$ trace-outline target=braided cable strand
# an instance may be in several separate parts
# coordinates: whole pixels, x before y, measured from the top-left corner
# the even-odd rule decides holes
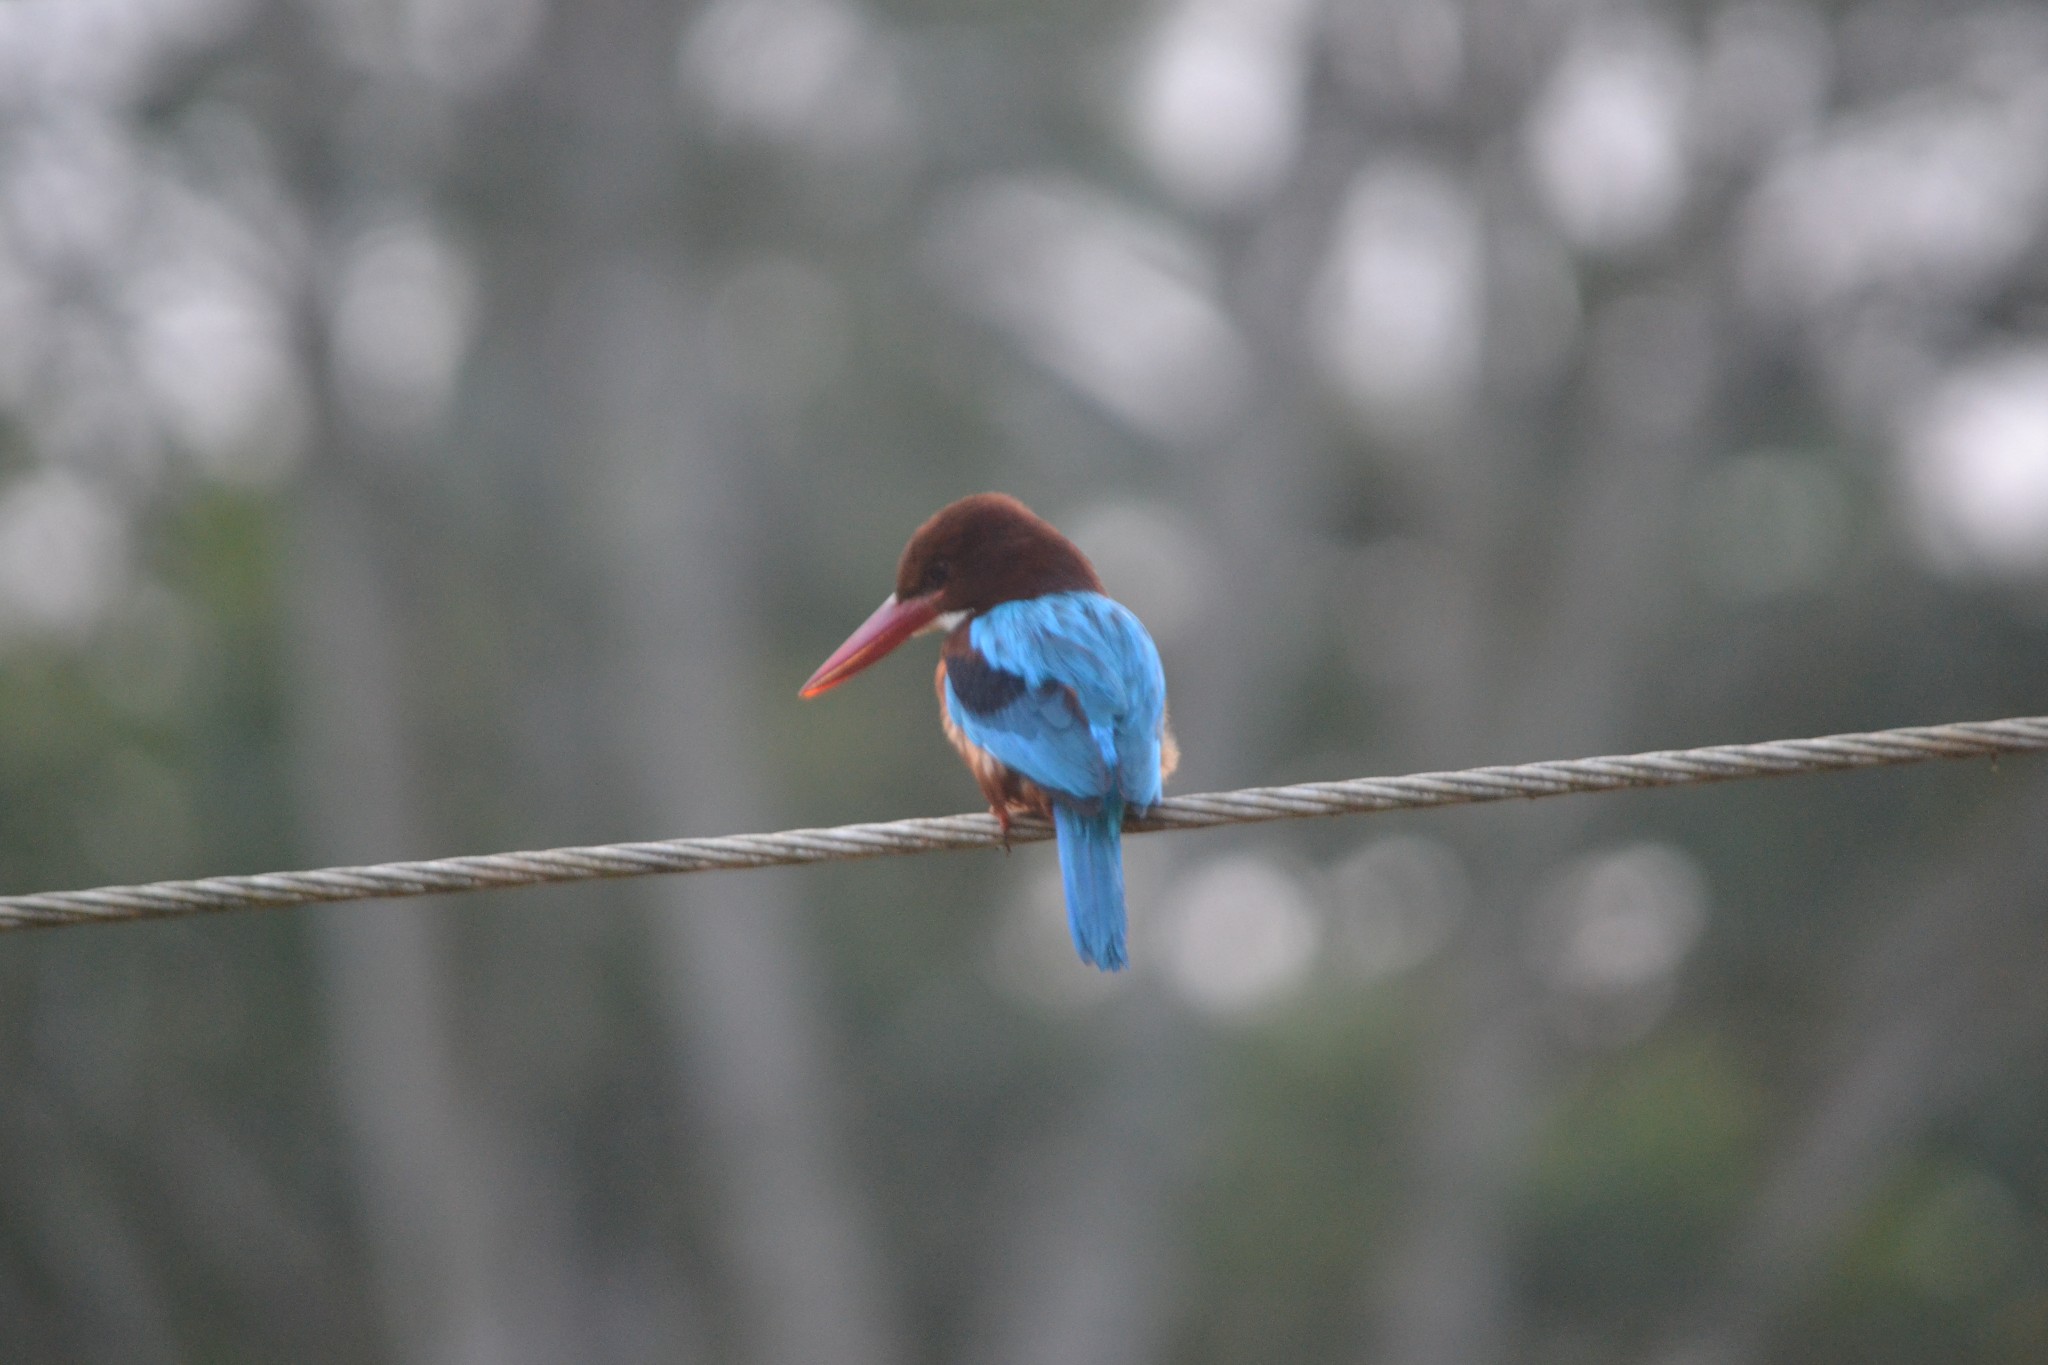
[[[0,931],[317,903],[390,898],[647,875],[790,865],[1000,845],[1004,835],[988,814],[965,814],[806,830],[557,849],[0,897]],[[1138,833],[1635,788],[1665,787],[2048,750],[2048,715],[1822,737],[1219,792],[1171,798],[1126,828]],[[1053,837],[1048,824],[1021,817],[1010,826],[1009,843],[1039,842]]]

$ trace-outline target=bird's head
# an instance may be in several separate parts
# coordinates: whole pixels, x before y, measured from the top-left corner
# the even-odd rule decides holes
[[[950,626],[1001,603],[1068,591],[1101,591],[1101,584],[1088,560],[1072,542],[1012,496],[986,492],[961,499],[938,511],[914,533],[899,559],[894,593],[819,668],[801,690],[801,697],[814,697],[864,670],[917,633]]]

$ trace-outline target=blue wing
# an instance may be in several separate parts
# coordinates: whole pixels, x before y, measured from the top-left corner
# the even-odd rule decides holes
[[[1147,808],[1160,800],[1160,738],[1165,702],[1164,679],[1156,648],[1136,616],[1109,598],[1092,592],[1074,592],[1004,603],[971,619],[966,634],[971,653],[948,648],[948,710],[968,739],[1008,767],[1042,787],[1084,800],[1115,796],[1132,805]]]

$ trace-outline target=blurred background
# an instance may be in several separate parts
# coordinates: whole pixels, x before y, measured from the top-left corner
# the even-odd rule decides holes
[[[2048,11],[2030,3],[1553,0],[9,0],[0,7],[0,888],[8,891],[953,812],[977,796],[940,737],[921,644],[816,704],[795,688],[888,589],[906,535],[942,502],[985,487],[1014,491],[1075,536],[1161,643],[1191,790],[2042,712],[2048,671]],[[0,1358],[10,1362],[991,1362],[2022,1362],[2048,1357],[2048,767],[2022,760],[1133,840],[1133,971],[1108,979],[1073,960],[1048,848],[7,936],[0,944]]]

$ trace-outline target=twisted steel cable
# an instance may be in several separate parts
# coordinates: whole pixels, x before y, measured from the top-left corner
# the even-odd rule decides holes
[[[181,916],[218,911],[411,896],[637,876],[788,865],[1000,845],[1004,836],[992,815],[978,813],[771,833],[564,848],[0,897],[0,930]],[[1668,787],[2048,750],[2048,715],[1778,741],[1239,790],[1171,798],[1125,827],[1136,833],[1636,788]],[[1010,826],[1009,843],[1039,842],[1053,837],[1049,824],[1021,817]]]

